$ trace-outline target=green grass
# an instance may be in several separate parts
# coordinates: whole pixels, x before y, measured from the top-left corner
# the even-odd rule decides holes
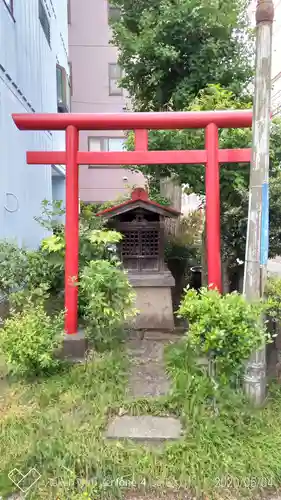
[[[266,490],[279,486],[281,479],[281,388],[273,389],[264,408],[260,410],[252,409],[242,395],[226,390],[215,391],[216,399],[215,405],[211,397],[214,393],[212,383],[195,369],[189,359],[174,347],[167,355],[168,367],[174,382],[172,393],[167,397],[149,401],[144,399],[132,402],[125,399],[128,362],[122,350],[97,356],[84,365],[73,366],[52,377],[31,382],[23,381],[10,381],[9,386],[3,387],[0,399],[0,493],[4,498],[15,490],[8,476],[14,467],[25,473],[34,466],[42,476],[27,496],[31,499],[96,500],[125,498],[129,489],[191,489],[198,499],[258,498],[257,490],[262,488]],[[175,414],[181,418],[186,432],[181,441],[153,450],[128,442],[121,443],[106,441],[102,436],[108,420],[114,413],[119,413],[120,409],[136,414],[147,412],[158,415]]]

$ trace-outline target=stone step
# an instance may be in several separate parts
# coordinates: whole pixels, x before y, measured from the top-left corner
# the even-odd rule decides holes
[[[171,333],[155,332],[145,332],[141,335],[132,336],[127,343],[128,352],[131,360],[131,365],[129,377],[127,395],[133,399],[140,398],[150,398],[157,397],[168,394],[170,387],[170,382],[165,370],[164,357],[164,349],[166,345],[177,341],[180,337]],[[148,415],[138,416],[123,415],[118,417],[111,421],[106,432],[107,439],[128,439],[154,445],[165,442],[167,440],[175,440],[180,438],[182,431],[181,425],[179,421],[173,417],[157,417]]]
[[[128,390],[128,397],[137,398],[145,398],[158,397],[167,394],[170,389],[170,383],[163,367],[156,362],[151,361],[143,364],[133,364],[130,371],[130,376]]]
[[[148,330],[144,332],[144,334],[143,338],[147,340],[155,341],[159,341],[163,342],[172,343],[180,339],[184,336],[184,333],[173,331],[175,332],[164,332],[158,331]]]
[[[179,339],[176,336],[171,339],[171,335],[168,335],[158,332],[157,337],[151,336],[142,339],[138,338],[131,339],[128,343],[128,351],[131,358],[131,364],[128,388],[128,396],[133,398],[152,397],[157,397],[163,395],[168,394],[170,387],[170,382],[165,371],[164,360],[164,347],[168,344]]]
[[[109,439],[120,440],[127,439],[145,443],[155,442],[155,444],[167,441],[180,439],[182,432],[181,422],[173,417],[158,417],[146,415],[144,416],[135,416],[123,415],[125,416],[116,417],[111,421],[106,432],[106,437]]]

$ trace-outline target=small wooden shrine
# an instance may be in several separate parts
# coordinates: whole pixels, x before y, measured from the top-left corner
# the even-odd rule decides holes
[[[130,200],[96,214],[108,218],[108,224],[122,234],[123,238],[118,248],[119,257],[128,273],[129,279],[136,293],[136,307],[140,311],[135,324],[136,329],[157,329],[173,330],[174,322],[172,306],[171,289],[175,284],[174,279],[164,260],[164,221],[166,217],[177,217],[181,214],[172,208],[163,206],[149,199],[148,194],[143,188],[137,188],[133,192]]]

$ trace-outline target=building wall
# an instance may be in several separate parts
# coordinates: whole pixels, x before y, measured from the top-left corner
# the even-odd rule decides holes
[[[50,21],[51,41],[49,45],[39,20],[39,0],[13,0],[13,17],[5,4],[5,0],[0,0],[0,159],[1,165],[0,176],[0,238],[16,239],[19,243],[31,247],[36,247],[45,234],[43,229],[32,218],[39,214],[41,202],[44,198],[52,200],[52,166],[26,165],[26,150],[55,149],[65,149],[64,133],[18,131],[11,118],[11,113],[57,112],[56,63],[68,68],[67,10],[67,0],[42,0]],[[60,168],[60,177],[64,178],[64,168]]]
[[[117,63],[117,49],[110,45],[111,33],[108,22],[108,0],[83,0],[83,8],[81,8],[81,0],[70,0],[69,50],[69,54],[72,70],[72,91],[71,108],[72,112],[91,113],[120,113],[124,112],[127,96],[124,94],[120,96],[109,95],[109,64]],[[80,166],[80,197],[82,201],[104,201],[116,198],[127,191],[127,185],[144,185],[144,179],[142,175],[116,167],[106,168],[88,168],[88,166]],[[89,137],[119,137],[121,143],[124,136],[121,131],[80,132],[80,150],[89,150]]]

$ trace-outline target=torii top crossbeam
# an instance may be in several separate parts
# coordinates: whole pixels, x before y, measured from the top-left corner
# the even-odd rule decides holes
[[[219,178],[219,163],[250,163],[251,149],[219,149],[218,128],[237,128],[252,127],[252,110],[230,110],[222,111],[144,113],[92,114],[14,114],[13,119],[19,130],[66,130],[66,151],[43,151],[27,153],[27,164],[66,164],[66,221],[65,294],[66,319],[65,324],[66,332],[72,334],[77,332],[77,314],[78,288],[76,284],[78,277],[79,224],[79,207],[78,165],[108,165],[121,164],[125,165],[160,164],[206,164],[206,213],[208,280],[209,286],[221,290],[220,233],[220,201]],[[148,151],[148,129],[192,129],[205,128],[205,150],[191,151]],[[135,151],[125,152],[79,152],[79,130],[135,130]]]
[[[188,129],[205,128],[208,124],[213,123],[219,128],[237,128],[250,127],[252,123],[252,110],[234,110],[232,111],[206,111],[184,112],[162,112],[154,113],[150,112],[128,113],[111,113],[89,114],[85,113],[81,114],[77,113],[61,114],[14,114],[13,118],[17,126],[21,130],[65,130],[70,124],[76,127],[80,130],[108,130],[112,130],[167,129]]]

